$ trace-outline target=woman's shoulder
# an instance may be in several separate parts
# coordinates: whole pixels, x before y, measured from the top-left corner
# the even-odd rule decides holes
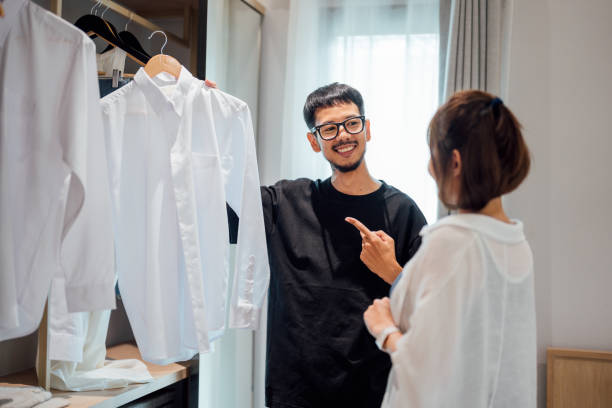
[[[423,240],[423,244],[430,246],[440,247],[444,248],[446,252],[456,252],[464,249],[468,246],[472,244],[476,236],[475,231],[470,227],[457,222],[452,218],[455,216],[448,216],[433,224],[423,227],[420,233]]]
[[[518,220],[514,220],[510,223],[504,222],[492,217],[480,214],[472,213],[462,214],[450,215],[441,219],[437,222],[424,228],[421,233],[423,239],[448,240],[463,240],[470,237],[480,236],[486,240],[496,241],[503,244],[518,244],[526,241],[523,229],[523,224]]]

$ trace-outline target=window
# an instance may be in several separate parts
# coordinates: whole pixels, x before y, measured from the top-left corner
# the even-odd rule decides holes
[[[438,105],[439,52],[438,7],[435,2],[420,2],[420,5],[402,6],[364,6],[360,8],[344,8],[322,9],[324,26],[319,38],[323,64],[319,64],[320,76],[330,78],[329,82],[336,81],[348,83],[361,91],[364,98],[366,115],[371,121],[372,141],[368,144],[367,161],[371,174],[398,188],[412,197],[417,203],[430,223],[436,220],[438,203],[436,184],[427,172],[429,149],[426,138],[428,124]]]

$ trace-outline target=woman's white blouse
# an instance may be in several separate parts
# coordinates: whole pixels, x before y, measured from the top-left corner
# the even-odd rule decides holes
[[[435,224],[424,228],[422,232],[423,242],[418,252],[405,267],[401,278],[391,295],[391,311],[403,334],[391,356],[393,363],[382,407],[468,407],[472,408],[489,407],[527,408],[536,406],[536,337],[533,262],[530,248],[524,236],[522,223],[507,224],[486,216],[474,214],[461,214],[447,217]]]

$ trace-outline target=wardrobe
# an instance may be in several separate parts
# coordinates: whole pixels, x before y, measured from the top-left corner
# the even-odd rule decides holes
[[[201,79],[207,78],[216,81],[220,89],[245,101],[249,105],[257,140],[257,105],[259,93],[259,76],[261,49],[261,25],[266,9],[258,0],[227,0],[221,1],[193,0],[167,1],[135,0],[111,1],[53,0],[36,0],[36,4],[60,16],[69,23],[74,23],[80,16],[90,13],[92,8],[118,28],[127,28],[137,37],[144,48],[153,55],[159,53],[164,40],[161,36],[148,37],[153,31],[162,30],[168,38],[164,53],[173,56],[195,76]],[[202,393],[221,393],[220,398],[233,406],[252,406],[253,332],[228,332],[219,342],[215,353],[205,356],[203,361],[193,360],[148,368],[155,381],[120,389],[86,393],[58,393],[71,399],[71,406],[197,406],[199,393],[201,406],[208,405]],[[11,382],[48,385],[44,372],[48,367],[46,321],[44,314],[39,330],[27,336],[0,342],[0,383]],[[138,358],[138,349],[133,343],[134,338],[120,298],[117,298],[117,307],[111,314],[107,338],[107,359]],[[199,381],[200,371],[212,372],[227,365],[227,358],[240,359],[242,366],[240,372],[229,372],[226,366],[224,375],[229,383],[224,385],[213,380]],[[137,63],[127,58],[123,75],[128,79],[139,67]],[[97,51],[102,51],[106,45],[102,40],[96,40]]]

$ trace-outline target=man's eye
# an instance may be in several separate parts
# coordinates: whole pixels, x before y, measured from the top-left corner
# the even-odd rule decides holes
[[[321,128],[322,131],[328,133],[330,133],[335,132],[336,128],[334,125],[328,125],[330,126],[325,126]]]

